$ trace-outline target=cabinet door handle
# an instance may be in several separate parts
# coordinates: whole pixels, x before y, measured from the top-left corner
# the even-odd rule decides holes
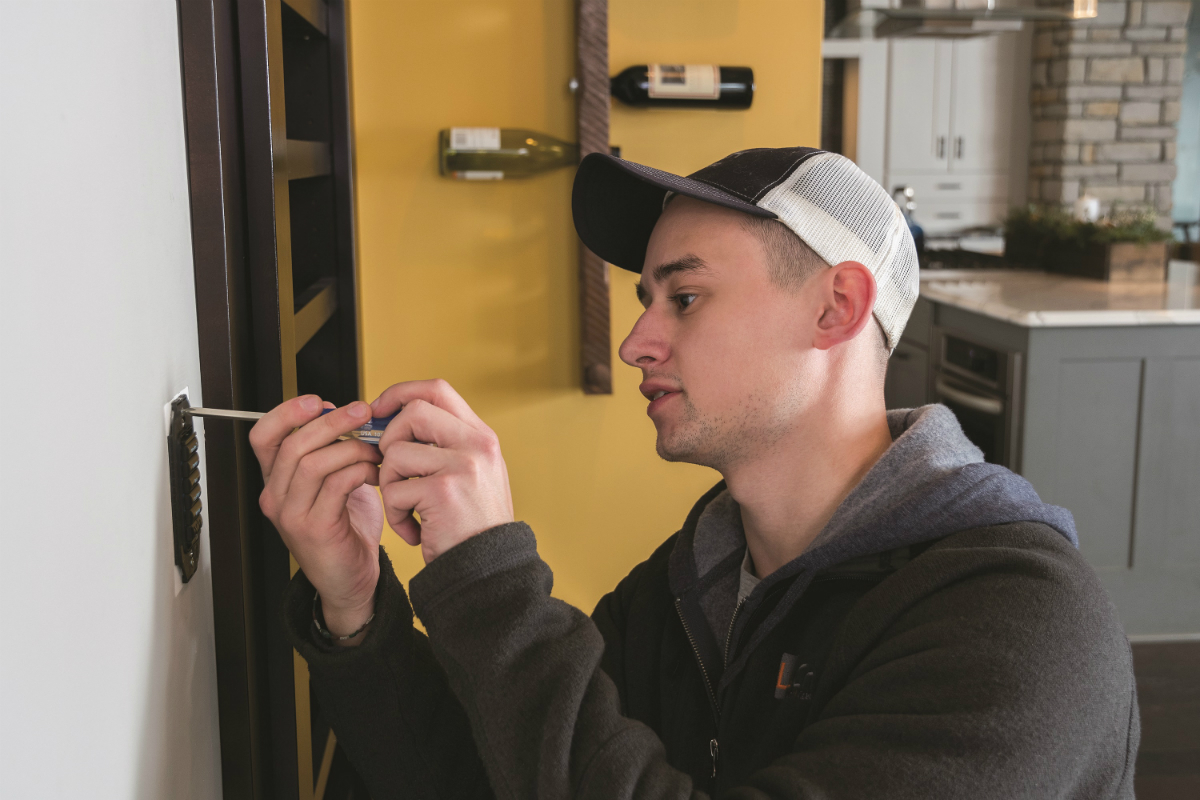
[[[937,158],[941,159],[945,157],[945,153],[946,137],[940,135],[937,140]]]
[[[956,138],[955,149],[955,158],[962,160],[963,154],[964,146],[963,137],[960,136]]]

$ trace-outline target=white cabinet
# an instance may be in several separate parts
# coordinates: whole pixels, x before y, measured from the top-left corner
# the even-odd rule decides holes
[[[1010,202],[1021,202],[1024,198],[1009,198],[1009,178],[1014,127],[1023,123],[1017,104],[1027,104],[1027,87],[1017,88],[1020,42],[1014,34],[1004,34],[966,39],[890,40],[889,51],[886,176],[885,185],[890,191],[899,186],[910,185],[916,190],[916,218],[929,233],[936,234],[972,226],[999,223]]]
[[[946,172],[948,164],[947,150],[951,124],[951,87],[953,43],[945,40],[909,41],[898,40],[890,43],[888,153],[889,173],[927,173]]]
[[[1012,35],[996,35],[952,42],[951,109],[947,161],[951,172],[973,174],[1007,172],[1009,165],[1009,151],[1014,83],[1013,63],[1016,40]]]

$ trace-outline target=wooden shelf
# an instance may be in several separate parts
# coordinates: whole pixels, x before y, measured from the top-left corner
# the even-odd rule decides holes
[[[287,139],[287,162],[288,180],[296,180],[330,174],[331,168],[330,145],[325,142]]]
[[[318,280],[303,293],[295,302],[295,318],[294,327],[295,349],[298,353],[307,343],[333,315],[337,308],[337,290],[335,278],[329,277]]]

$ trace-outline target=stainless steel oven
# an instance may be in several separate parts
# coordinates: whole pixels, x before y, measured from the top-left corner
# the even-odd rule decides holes
[[[934,327],[934,365],[931,391],[934,401],[944,404],[954,412],[968,438],[982,450],[986,461],[1002,465],[1018,472],[1020,468],[1020,415],[1022,354],[985,345],[953,330]]]

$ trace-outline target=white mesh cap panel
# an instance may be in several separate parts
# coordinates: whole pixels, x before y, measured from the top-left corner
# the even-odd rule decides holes
[[[772,212],[831,266],[848,260],[860,262],[872,272],[877,285],[877,297],[873,311],[887,337],[889,347],[895,349],[917,297],[919,288],[918,262],[912,237],[901,211],[884,189],[847,158],[833,153],[820,153],[804,161],[779,185],[768,192],[757,205]]]

